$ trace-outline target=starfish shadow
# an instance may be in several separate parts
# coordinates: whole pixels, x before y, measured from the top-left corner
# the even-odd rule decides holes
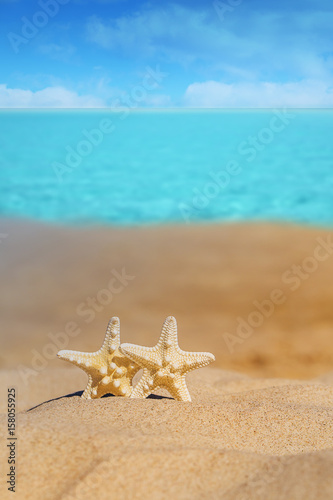
[[[33,410],[48,403],[66,398],[77,396],[81,397],[84,391],[82,390],[83,391],[79,391],[65,395],[55,398],[45,401],[33,407],[26,411],[28,412]],[[102,396],[102,398],[113,397],[115,396],[111,394],[106,394]]]
[[[29,412],[37,408],[49,403],[66,398],[74,397],[77,396],[81,397],[84,391],[79,391],[72,393],[55,398],[45,401],[27,410],[27,412]],[[154,394],[150,394],[147,399],[159,399],[157,400],[163,399],[167,399],[171,400],[174,398]],[[112,394],[108,393],[108,394],[103,395],[101,399],[103,398],[116,397]]]
[[[146,399],[158,399],[158,400],[162,399],[166,399],[173,400],[173,398],[171,397],[159,395],[154,394],[150,394]]]

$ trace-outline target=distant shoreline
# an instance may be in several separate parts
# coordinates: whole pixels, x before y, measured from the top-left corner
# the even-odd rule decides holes
[[[192,227],[237,226],[266,226],[289,227],[328,231],[333,230],[333,225],[308,222],[301,222],[293,220],[246,219],[224,219],[191,221],[189,224],[183,221],[149,222],[145,222],[133,224],[128,224],[113,222],[97,221],[91,222],[83,221],[68,221],[60,220],[56,221],[22,216],[6,216],[0,213],[0,230],[12,226],[19,225],[48,227],[58,229],[70,229],[92,230],[97,229],[114,230],[123,230],[151,229],[156,229],[184,227]]]

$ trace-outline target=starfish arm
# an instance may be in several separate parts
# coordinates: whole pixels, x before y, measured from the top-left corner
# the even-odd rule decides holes
[[[161,357],[156,347],[151,348],[134,345],[134,344],[125,343],[120,345],[120,351],[126,355],[130,359],[142,367],[150,370],[154,370],[158,369],[161,365]]]
[[[189,352],[181,351],[180,354],[184,363],[184,374],[195,369],[200,368],[206,366],[215,360],[215,356],[213,354],[205,352]]]
[[[166,350],[168,347],[178,345],[178,341],[177,324],[176,320],[172,315],[166,318],[163,324],[161,334],[157,346],[159,349]]]
[[[120,321],[118,317],[113,317],[109,320],[105,335],[105,338],[102,346],[100,350],[103,350],[108,352],[111,350],[115,350],[120,344]]]
[[[174,399],[180,401],[186,401],[191,402],[191,397],[186,384],[185,377],[183,376],[181,377],[177,378],[174,383],[170,384],[166,387],[169,392]]]
[[[84,392],[82,393],[81,398],[84,399],[91,399],[92,383],[92,379],[91,375],[88,375],[88,383],[86,388]]]
[[[143,399],[148,397],[152,392],[154,388],[153,379],[150,375],[149,370],[145,368],[142,376],[138,383],[133,390],[131,396],[129,397],[134,398],[138,398]]]
[[[57,355],[59,358],[72,363],[85,371],[90,371],[91,367],[95,367],[95,361],[96,353],[86,353],[77,351],[65,350],[60,350]]]
[[[106,394],[111,394],[115,396],[130,396],[132,391],[132,387],[131,387],[128,379],[124,377],[118,379],[114,379],[110,376],[106,376],[101,380],[93,381],[91,393],[91,398],[100,398]]]

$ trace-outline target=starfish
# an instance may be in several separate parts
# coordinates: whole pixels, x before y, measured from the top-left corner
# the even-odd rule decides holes
[[[85,399],[99,398],[108,393],[118,396],[130,396],[132,389],[132,379],[141,367],[121,353],[119,349],[120,343],[120,322],[118,317],[112,317],[108,324],[103,345],[98,351],[91,353],[87,353],[76,351],[64,350],[58,351],[58,357],[72,363],[85,371],[88,375],[88,384],[81,397]]]
[[[204,352],[186,352],[181,350],[178,345],[177,324],[175,317],[169,316],[164,322],[161,335],[157,345],[151,348],[125,343],[120,345],[120,350],[134,362],[135,362],[143,368],[143,375],[131,394],[130,398],[145,398],[159,387],[166,388],[173,398],[180,401],[191,401],[191,397],[187,388],[185,377],[186,373],[193,370],[207,365],[216,359],[213,354]]]

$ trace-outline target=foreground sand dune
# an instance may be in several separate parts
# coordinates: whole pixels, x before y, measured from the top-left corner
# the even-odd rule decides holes
[[[78,369],[45,370],[42,384],[38,378],[30,388],[30,396],[24,402],[25,410],[20,413],[18,421],[19,479],[15,498],[34,500],[136,498],[166,499],[171,496],[177,499],[258,499],[327,500],[333,497],[333,376],[326,376],[326,384],[318,380],[310,382],[278,379],[257,379],[217,369],[205,368],[188,375],[188,384],[194,403],[179,403],[167,397],[139,400],[111,397],[88,401],[81,400],[78,394],[68,395],[68,389],[77,391],[85,381]],[[16,382],[19,396],[25,392],[14,372],[2,372],[0,377],[1,385]],[[0,463],[5,464],[4,448],[1,448]],[[27,411],[38,399],[40,404]]]

